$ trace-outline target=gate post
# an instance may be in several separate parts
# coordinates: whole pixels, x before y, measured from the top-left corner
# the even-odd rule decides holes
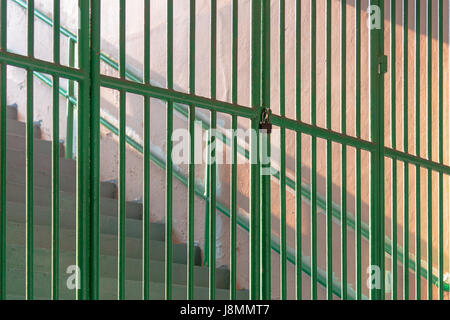
[[[260,150],[261,154],[260,161],[262,160],[260,177],[261,181],[260,191],[261,199],[260,203],[261,225],[260,235],[261,265],[260,273],[261,289],[261,294],[260,298],[263,300],[271,300],[271,200],[271,172],[270,153],[271,143],[270,132],[266,133],[261,133],[261,143]],[[264,0],[261,9],[261,108],[266,108],[270,109],[270,92],[271,88],[270,81],[270,37],[271,28],[270,19],[270,0]]]
[[[101,4],[101,0],[91,0],[91,28],[90,32],[91,36],[90,63],[91,63],[90,76],[90,135],[90,216],[90,230],[90,255],[89,276],[90,299],[95,300],[99,300],[99,222],[100,208],[99,204],[100,196],[100,40],[101,36],[100,23],[101,16],[100,12]]]
[[[371,140],[375,145],[374,149],[371,153],[370,172],[370,263],[370,270],[380,270],[379,287],[370,282],[370,299],[375,300],[380,300],[385,298],[384,291],[385,274],[384,249],[384,74],[385,70],[384,41],[384,0],[370,0],[369,15],[368,19],[376,19],[378,23],[371,24],[369,20],[368,27],[370,27],[369,34],[369,61],[370,118],[370,132]]]
[[[80,86],[77,113],[77,148],[76,171],[76,263],[80,271],[79,276],[80,288],[77,288],[76,298],[79,300],[87,300],[90,296],[89,284],[90,262],[89,247],[90,249],[90,201],[91,197],[90,190],[90,147],[89,143],[90,129],[89,116],[90,118],[90,21],[90,0],[78,0],[79,12],[79,43],[78,58],[80,68],[84,74],[84,78],[80,82]]]
[[[260,298],[260,243],[259,239],[260,233],[260,194],[259,190],[260,184],[259,141],[259,118],[257,117],[252,119],[251,124],[250,157],[250,239],[249,262],[249,299],[256,300]],[[251,5],[251,106],[257,110],[261,110],[261,6],[261,0],[252,0]]]

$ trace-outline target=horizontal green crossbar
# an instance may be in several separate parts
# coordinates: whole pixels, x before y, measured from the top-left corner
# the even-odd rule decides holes
[[[189,94],[167,89],[135,82],[102,75],[100,78],[100,82],[101,86],[119,90],[125,90],[132,93],[151,96],[158,99],[194,105],[202,108],[232,115],[248,118],[256,118],[258,112],[254,109],[238,105]]]
[[[9,65],[15,66],[20,68],[29,69],[36,71],[58,76],[68,79],[78,81],[84,81],[86,74],[81,70],[77,69],[55,64],[53,63],[38,59],[0,50],[0,61],[1,61]]]

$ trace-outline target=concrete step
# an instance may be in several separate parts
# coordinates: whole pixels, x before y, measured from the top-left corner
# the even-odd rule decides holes
[[[7,299],[24,299],[25,293],[25,271],[18,269],[7,269],[7,280],[6,287]],[[37,300],[42,299],[49,299],[51,290],[51,273],[34,272],[34,295]],[[99,279],[100,299],[105,300],[110,300],[117,299],[117,280],[113,278],[107,278],[103,277]],[[137,300],[142,299],[142,283],[139,281],[127,280],[125,284],[125,298],[129,300]],[[150,299],[156,300],[160,300],[164,299],[165,287],[164,283],[150,282]],[[174,284],[172,288],[172,296],[174,300],[185,300],[187,290],[185,285]],[[75,290],[69,290],[65,281],[61,281],[60,288],[60,298],[66,300],[75,299]],[[209,288],[196,286],[194,292],[194,298],[197,300],[207,300],[209,297]],[[216,289],[216,299],[223,300],[229,299],[229,289]],[[240,300],[248,300],[248,291],[239,291],[236,296]]]
[[[26,123],[24,122],[19,121],[11,119],[7,119],[7,134],[15,135],[25,137],[26,135]],[[33,134],[35,139],[37,139],[41,138],[41,130],[39,124],[34,123],[34,132]]]
[[[7,183],[6,188],[6,197],[7,201],[25,203],[25,185],[21,184]],[[51,207],[51,193],[49,189],[44,188],[34,187],[34,205],[38,206],[47,207]],[[100,213],[116,217],[118,216],[118,204],[117,199],[102,197],[100,199]],[[76,204],[76,198],[75,193],[64,191],[60,191],[59,195],[60,197],[60,206],[61,210],[66,211],[75,210]],[[126,217],[132,219],[141,219],[142,215],[142,204],[135,202],[126,202]]]
[[[25,171],[26,165],[26,153],[22,151],[8,149],[6,154],[7,162],[7,170],[16,169],[20,170]],[[34,172],[51,172],[52,166],[52,158],[50,154],[35,153],[34,156]],[[59,158],[60,171],[61,175],[76,177],[76,163],[74,160],[70,160],[63,158]]]
[[[20,151],[22,152],[26,152],[26,137],[12,134],[7,134],[7,149]],[[34,142],[34,153],[41,153],[49,155],[53,154],[52,153],[52,142],[50,141],[38,139],[34,139],[33,144]],[[65,157],[65,149],[63,143],[59,143],[59,148],[60,158]]]
[[[7,183],[6,195],[8,201],[19,203],[25,203],[26,196],[24,184]],[[47,188],[42,188],[34,186],[34,205],[46,207],[51,207],[51,191]],[[106,214],[112,216],[117,217],[118,213],[118,200],[110,197],[100,197],[100,209],[102,214]],[[74,192],[60,191],[60,208],[64,211],[73,211],[76,207],[76,196]],[[135,202],[126,202],[126,214],[127,218],[141,219],[142,215],[142,204]]]
[[[25,213],[26,208],[24,203],[11,202],[7,202],[7,221],[19,223],[25,223],[26,220]],[[104,234],[115,235],[118,229],[117,224],[118,218],[110,215],[100,214],[100,232]],[[51,225],[51,208],[48,206],[34,206],[34,223],[38,225],[49,226]],[[126,219],[125,228],[127,237],[142,239],[142,221],[135,219]],[[61,228],[74,230],[76,225],[76,216],[73,209],[69,210],[62,209],[60,212],[60,224]],[[150,236],[152,240],[165,241],[165,228],[164,224],[158,223],[150,223]]]
[[[25,247],[21,246],[7,246],[7,258],[6,262],[9,269],[25,269]],[[51,250],[47,249],[36,249],[34,252],[34,272],[51,272]],[[117,278],[117,257],[102,255],[99,258],[99,267],[100,277]],[[126,258],[126,280],[142,281],[142,259]],[[165,265],[163,261],[150,260],[150,282],[161,283],[165,282]],[[60,252],[60,279],[65,282],[68,278],[66,271],[68,267],[75,264],[75,252]],[[209,269],[206,267],[194,266],[194,280],[196,286],[209,287]],[[186,285],[187,265],[174,263],[173,266],[173,284]],[[224,269],[216,269],[216,288],[227,289],[229,285],[229,271]]]
[[[20,168],[9,166],[7,169],[7,181],[12,184],[25,185],[26,181],[26,172],[25,168]],[[44,170],[42,171],[34,171],[34,186],[46,189],[50,192],[52,184],[52,173]],[[76,178],[73,176],[69,176],[60,174],[59,180],[60,190],[66,192],[71,193],[75,193],[76,189]],[[115,183],[109,182],[100,182],[100,193],[102,197],[112,198],[116,198],[117,192],[117,187]]]
[[[6,226],[7,234],[7,244],[14,245],[24,246],[26,240],[25,223],[7,222]],[[51,227],[34,224],[34,248],[51,249]],[[100,254],[104,255],[117,256],[118,248],[118,239],[116,235],[104,234],[100,233]],[[60,228],[60,251],[76,251],[76,232],[72,229],[66,229]],[[142,255],[142,239],[127,237],[125,247],[125,256],[131,258],[140,259]],[[151,240],[150,259],[160,261],[165,261],[165,241]],[[187,260],[187,248],[186,244],[181,244],[173,243],[173,263],[185,264]],[[194,254],[195,260],[195,265],[201,265],[201,249],[196,245]]]
[[[17,120],[18,115],[18,111],[17,108],[18,108],[17,104],[10,104],[12,105],[8,105],[6,110],[7,119]]]

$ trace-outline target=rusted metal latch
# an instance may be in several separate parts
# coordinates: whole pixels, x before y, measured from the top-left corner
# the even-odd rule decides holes
[[[272,125],[270,121],[271,111],[269,108],[264,108],[261,114],[261,118],[259,126],[260,131],[264,131],[268,134],[270,134],[272,130]]]

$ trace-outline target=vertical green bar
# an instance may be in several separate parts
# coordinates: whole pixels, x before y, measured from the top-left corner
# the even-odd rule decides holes
[[[376,145],[376,149],[371,154],[371,163],[370,168],[371,172],[370,201],[370,259],[369,263],[372,268],[379,268],[380,274],[380,287],[372,285],[370,289],[370,299],[375,300],[384,299],[384,234],[382,226],[384,225],[384,74],[380,72],[384,54],[384,1],[378,0],[370,0],[371,10],[379,9],[380,17],[380,28],[370,28],[369,35],[369,74],[370,114],[370,129],[371,141]]]
[[[271,178],[270,171],[271,165],[270,161],[271,153],[271,143],[270,134],[266,133],[262,133],[261,159],[263,162],[261,165],[261,207],[261,234],[260,238],[261,244],[261,299],[266,300],[271,300],[271,185]],[[262,5],[261,34],[261,66],[262,64],[261,74],[262,86],[261,95],[262,107],[270,109],[270,90],[271,86],[270,79],[270,51],[271,47],[270,40],[271,31],[270,14],[270,0],[264,0]]]
[[[426,66],[427,72],[427,143],[428,159],[432,160],[432,86],[432,41],[433,37],[432,30],[432,23],[433,19],[432,14],[432,0],[427,0],[427,68]],[[427,198],[428,203],[427,214],[427,255],[428,263],[427,270],[428,268],[427,276],[428,282],[427,287],[428,299],[432,301],[433,297],[432,287],[433,285],[433,262],[432,258],[433,256],[432,252],[433,248],[432,239],[432,185],[432,170],[428,168],[427,176],[428,180],[427,185]]]
[[[53,131],[52,140],[52,248],[51,252],[52,258],[52,266],[51,270],[52,276],[52,288],[51,297],[54,301],[59,299],[59,217],[59,199],[60,201],[59,192],[59,146],[59,76],[53,76],[53,97],[52,126]],[[59,64],[60,60],[60,0],[54,0],[53,14],[54,18],[53,27],[53,59],[55,64]]]
[[[439,163],[443,164],[444,160],[443,137],[443,123],[444,119],[443,110],[444,99],[443,84],[444,79],[443,68],[443,1],[439,0],[438,3],[438,89],[439,127],[438,126],[439,134]],[[438,266],[439,273],[438,278],[439,283],[438,287],[439,291],[439,300],[444,300],[444,220],[444,214],[443,210],[444,204],[443,191],[444,193],[443,173],[439,171],[439,201],[438,224]]]
[[[409,29],[408,18],[408,2],[411,0],[403,0],[403,8],[402,12],[403,16],[403,108],[404,106],[403,123],[404,126],[403,131],[404,153],[408,153],[409,149],[408,142],[408,87],[408,36]],[[409,300],[409,165],[406,161],[404,164],[404,210],[403,235],[403,244],[404,248],[403,265],[403,285],[404,283],[403,291],[404,299]]]
[[[311,269],[311,296],[312,300],[317,300],[317,137],[312,136],[311,166]],[[311,110],[311,123],[314,127],[316,124],[316,28],[316,0],[311,0],[311,35],[310,33],[311,39],[311,72],[310,76],[311,82],[310,96]]]
[[[280,130],[280,238],[281,242],[280,265],[280,292],[281,300],[287,300],[287,246],[286,211],[286,131],[285,127],[281,127]],[[286,91],[285,80],[285,62],[286,58],[285,47],[285,20],[286,16],[285,9],[285,0],[280,0],[279,30],[280,42],[280,63],[279,67],[280,71],[280,116],[285,117],[285,95]]]
[[[249,296],[251,300],[255,300],[259,299],[259,274],[260,268],[259,251],[259,217],[260,213],[259,196],[259,181],[260,177],[259,154],[259,118],[254,118],[251,125],[252,131],[251,137],[250,168],[250,232],[249,236],[250,240],[249,273]],[[261,104],[261,83],[260,79],[261,75],[261,51],[261,34],[260,30],[261,26],[261,1],[257,0],[252,0],[251,5],[251,98],[251,104],[254,109],[259,109]]]
[[[327,140],[326,164],[327,168],[326,189],[326,252],[327,258],[326,263],[327,283],[326,288],[328,301],[333,299],[333,264],[332,260],[333,254],[333,237],[332,230],[333,226],[332,207],[332,183],[333,185],[332,176],[332,143],[330,139]],[[331,0],[327,0],[326,3],[326,126],[328,130],[331,130],[331,86],[332,79],[331,68],[331,45],[332,47],[331,38]]]
[[[215,131],[217,123],[217,115],[216,111],[211,111],[211,128],[212,132],[210,136],[210,154],[209,168],[210,172],[209,181],[210,194],[209,231],[209,296],[210,300],[215,300],[216,286],[215,272],[216,266],[216,149],[216,142]],[[211,7],[211,68],[210,81],[211,99],[216,100],[216,75],[217,53],[217,0],[211,0]]]
[[[391,52],[390,56],[391,74],[390,90],[391,92],[390,100],[391,108],[391,148],[396,149],[397,140],[396,137],[396,71],[396,0],[391,0],[390,5],[391,14],[390,29],[390,48]],[[392,300],[397,300],[397,225],[397,163],[396,159],[392,159],[392,195],[391,199],[392,207],[392,223],[391,225],[392,239]]]
[[[362,225],[361,212],[362,207],[361,204],[361,149],[357,149],[355,159],[356,165],[355,176],[356,174],[355,189],[355,217],[356,221],[355,244],[356,258],[355,256],[356,284],[356,296],[357,300],[362,300],[362,246],[361,229]],[[356,1],[355,4],[355,103],[356,137],[361,139],[361,6],[360,1]]]
[[[194,300],[194,245],[195,207],[195,125],[195,106],[190,104],[189,111],[189,122],[190,144],[190,153],[188,188],[188,255],[187,278],[187,296],[188,300]],[[189,58],[189,85],[191,94],[195,94],[195,43],[196,39],[195,35],[196,21],[196,0],[190,0],[190,40],[189,51],[190,49]]]
[[[77,300],[85,300],[90,298],[90,290],[89,286],[90,272],[90,265],[91,261],[89,257],[90,237],[90,204],[91,196],[89,188],[90,184],[90,143],[89,139],[90,127],[90,93],[91,88],[90,77],[90,32],[89,28],[90,22],[90,0],[79,0],[78,4],[80,13],[79,26],[78,59],[81,70],[85,72],[85,77],[81,82],[79,93],[79,104],[77,110],[77,168],[77,181],[76,226],[77,232],[76,247],[76,263],[80,270],[80,287],[77,291]]]
[[[204,248],[204,258],[203,265],[208,267],[209,263],[209,191],[210,193],[209,186],[209,178],[210,174],[208,165],[205,165],[204,191],[205,203],[205,220],[204,237],[205,241]],[[208,142],[205,148],[205,159],[209,159],[209,153],[210,147]],[[210,132],[206,130],[207,136],[207,141],[209,141],[209,136]]]
[[[0,68],[0,300],[6,300],[6,190],[6,158],[7,134],[6,127],[7,123],[6,118],[7,94],[7,63],[1,63]],[[0,50],[6,51],[7,47],[7,1],[1,1],[0,6],[0,14],[1,18],[0,25]]]
[[[100,224],[99,220],[100,214],[100,94],[100,51],[101,25],[100,20],[101,0],[96,0],[92,2],[91,15],[91,49],[90,53],[91,57],[91,85],[90,104],[91,108],[90,113],[90,178],[91,191],[90,193],[91,199],[90,206],[91,210],[90,223],[90,276],[89,280],[90,284],[90,299],[95,300],[99,300],[99,242]]]
[[[33,78],[33,69],[27,69],[27,104],[26,127],[26,300],[34,300],[34,264],[33,260],[34,254],[34,197],[34,167],[34,149],[33,147],[34,143],[33,131],[34,127],[33,120],[33,99],[34,95]],[[34,0],[30,0],[28,3],[27,34],[27,57],[34,58]]]
[[[342,287],[341,299],[346,301],[347,297],[347,213],[347,149],[346,145],[342,145],[341,164],[341,221],[341,289]],[[341,90],[341,131],[343,134],[347,134],[346,123],[346,89],[347,91],[346,84],[346,9],[347,5],[346,0],[342,0],[341,3]],[[330,209],[330,216],[331,214],[331,207]]]
[[[126,91],[120,90],[120,97],[119,124],[119,204],[118,227],[118,299],[121,300],[125,299],[125,283],[126,279],[125,264],[125,244],[126,236],[125,232],[126,210]],[[124,80],[126,71],[126,0],[120,0],[120,18],[119,29],[120,37],[119,60],[120,58],[119,67],[120,78]]]
[[[144,149],[143,166],[144,170],[143,193],[143,244],[142,248],[143,266],[143,278],[142,296],[144,300],[150,300],[150,249],[151,245],[150,240],[150,161],[150,96],[144,96]],[[150,70],[150,0],[145,0],[144,5],[144,83],[149,86],[151,77]]]
[[[67,99],[67,104],[66,127],[66,159],[73,159],[73,120],[74,122],[73,114],[75,106],[71,99]],[[73,39],[69,39],[69,53],[68,60],[70,68],[75,66],[75,42]],[[75,95],[75,86],[73,80],[68,80],[68,97],[70,98]]]
[[[237,129],[237,115],[232,115],[232,130],[233,134],[232,149],[231,181],[230,202],[231,206],[230,233],[230,300],[236,300],[237,265],[237,257],[236,253],[237,247],[237,135],[235,133]],[[237,105],[238,99],[238,20],[239,16],[238,7],[238,0],[233,0],[232,7],[232,103]]]
[[[416,114],[415,119],[416,125],[415,142],[416,156],[420,158],[420,120],[421,116],[420,111],[420,34],[421,36],[420,27],[420,0],[415,0],[415,108]],[[421,300],[421,215],[421,211],[420,170],[420,166],[416,165],[416,170],[416,222],[415,220],[416,228],[416,246],[415,250],[416,258],[416,267],[415,271],[416,275],[416,299]],[[392,261],[396,263],[396,259]]]
[[[296,161],[295,166],[296,176],[295,180],[296,210],[296,228],[295,226],[296,234],[296,257],[295,264],[296,272],[295,270],[296,278],[296,300],[302,300],[302,195],[301,191],[302,187],[302,133],[298,131],[296,133]],[[295,33],[296,41],[295,47],[296,47],[295,59],[296,89],[296,120],[301,121],[301,0],[296,0],[296,12],[295,16],[296,22],[296,29]]]
[[[173,113],[173,101],[169,100],[167,104],[166,127],[167,134],[166,139],[166,200],[165,233],[166,237],[165,242],[165,296],[166,300],[172,300],[172,260],[173,256],[172,251],[173,247],[172,242],[172,180],[173,173],[172,152]],[[168,0],[167,5],[167,89],[173,89],[173,0]]]

